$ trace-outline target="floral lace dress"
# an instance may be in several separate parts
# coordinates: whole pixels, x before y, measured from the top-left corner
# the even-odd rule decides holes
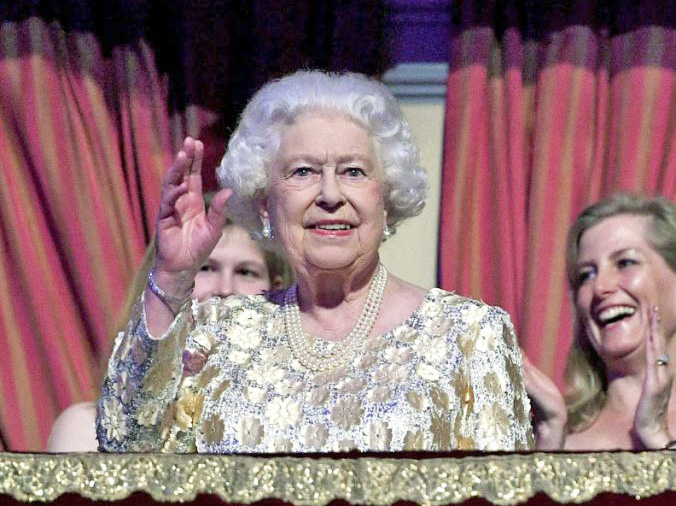
[[[141,304],[137,305],[126,332],[118,334],[99,402],[97,432],[102,451],[167,451],[216,453],[438,450],[518,450],[532,447],[533,438],[529,420],[529,402],[524,389],[520,354],[509,317],[504,310],[434,288],[406,321],[387,334],[370,338],[346,364],[318,374],[306,368],[294,357],[285,334],[283,291],[261,296],[234,296],[184,308],[163,338],[154,339],[146,332]]]

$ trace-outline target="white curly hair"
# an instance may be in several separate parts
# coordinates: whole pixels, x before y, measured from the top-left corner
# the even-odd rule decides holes
[[[217,172],[221,186],[232,189],[234,193],[228,203],[232,218],[250,231],[253,236],[260,239],[261,224],[257,202],[267,191],[270,168],[280,146],[282,129],[293,123],[298,116],[309,111],[324,111],[344,114],[365,128],[374,141],[378,160],[384,173],[385,185],[385,205],[388,225],[393,231],[402,219],[420,214],[424,206],[427,192],[427,172],[419,163],[419,150],[411,140],[410,129],[397,102],[384,84],[363,75],[354,73],[331,73],[317,70],[296,72],[267,84],[256,93],[245,108]]]

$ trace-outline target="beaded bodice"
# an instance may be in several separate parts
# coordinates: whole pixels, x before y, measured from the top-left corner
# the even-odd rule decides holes
[[[528,415],[529,405],[523,385],[519,352],[508,315],[499,309],[434,288],[406,321],[386,334],[367,339],[348,362],[324,371],[312,371],[292,356],[285,327],[283,297],[233,297],[209,301],[178,318],[163,341],[153,341],[145,334],[142,315],[117,341],[100,401],[99,438],[104,449],[218,452],[284,452],[370,450],[442,450],[463,449],[506,450],[527,448],[533,443]]]

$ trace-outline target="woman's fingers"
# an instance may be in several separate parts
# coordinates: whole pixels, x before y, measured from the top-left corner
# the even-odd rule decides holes
[[[189,171],[190,175],[201,175],[202,163],[203,159],[204,147],[202,142],[188,137],[184,142],[184,150],[187,143],[190,148],[189,153],[189,158],[190,164]]]
[[[165,186],[170,186],[180,184],[186,177],[192,173],[194,163],[197,141],[201,145],[202,143],[193,139],[190,137],[186,137],[183,143],[182,149],[178,152],[173,163],[168,170],[163,182]],[[203,154],[203,145],[198,151]],[[201,168],[201,159],[199,164]]]
[[[667,352],[666,339],[660,325],[659,312],[657,306],[649,307],[647,316],[649,325],[648,335],[646,341],[646,375],[644,383],[644,389],[660,391],[669,380],[671,376],[669,366],[663,362]],[[668,356],[666,362],[668,362]]]
[[[671,369],[667,366],[670,358],[667,355],[667,343],[666,336],[660,324],[659,306],[653,306],[650,316],[650,335],[653,342],[653,354],[654,361],[659,371],[666,373]]]
[[[184,142],[184,150],[186,153],[188,166],[185,178],[189,186],[189,191],[202,195],[202,179],[201,174],[204,150],[203,142],[188,137]]]
[[[554,418],[560,419],[565,417],[565,405],[562,396],[557,387],[551,379],[536,367],[529,360],[524,360],[524,379],[527,392],[533,402],[536,413],[545,419]]]
[[[188,192],[188,186],[186,182],[180,184],[164,191],[163,194],[158,215],[158,220],[161,220],[173,216],[175,211],[175,207],[177,200]]]
[[[646,339],[646,364],[645,377],[643,385],[643,394],[648,393],[645,391],[652,391],[655,385],[657,370],[657,358],[659,355],[659,350],[657,349],[659,345],[655,335],[656,330],[655,325],[655,315],[652,307],[647,309],[648,329]]]
[[[522,351],[524,370],[524,379],[527,392],[532,402],[535,432],[537,448],[541,450],[558,450],[564,447],[566,437],[565,430],[567,418],[565,403],[562,396],[554,382],[545,374],[541,371],[527,358],[526,354]]]
[[[659,315],[657,307],[652,307],[647,310],[647,317],[649,324],[648,334],[646,338],[646,355],[645,374],[640,399],[634,419],[634,428],[645,448],[650,449],[661,449],[672,439],[669,433],[667,419],[668,407],[673,379],[672,369],[663,362],[666,355],[666,342],[659,321]]]
[[[173,214],[176,210],[175,206],[179,198],[188,192],[196,194],[201,202],[202,196],[201,170],[204,148],[203,143],[190,137],[186,137],[181,150],[177,154],[173,163],[165,175],[162,186],[162,195],[159,219],[165,218]],[[189,205],[187,210],[192,216],[198,212]]]
[[[524,368],[524,379],[526,383],[526,387],[529,394],[537,397],[548,392],[552,392],[555,386],[551,380],[530,361],[522,350],[522,356]]]
[[[184,151],[179,151],[173,163],[168,170],[163,180],[162,186],[163,190],[179,184],[184,181],[184,177],[188,167],[188,161],[187,156]]]
[[[207,215],[207,220],[212,227],[217,230],[221,230],[225,223],[227,212],[227,202],[232,195],[232,190],[228,189],[222,189],[213,197]]]
[[[213,197],[211,207],[206,212],[203,198],[201,173],[204,153],[204,144],[198,140],[187,137],[164,178],[156,231],[157,265],[161,264],[157,269],[169,272],[196,272],[208,256],[222,234],[226,217],[227,201],[232,194],[231,190],[221,190]]]
[[[173,163],[165,175],[163,182],[163,187],[171,187],[182,183],[188,176],[195,175],[200,176],[204,149],[202,142],[195,140],[190,137],[185,138],[182,149],[178,152]]]
[[[522,352],[523,359],[524,373],[524,379],[527,392],[531,397],[536,397],[540,390],[539,386],[540,384],[538,380],[538,373],[540,372],[530,361]]]

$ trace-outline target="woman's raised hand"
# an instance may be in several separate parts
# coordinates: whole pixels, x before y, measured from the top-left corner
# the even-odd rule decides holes
[[[147,328],[152,335],[160,336],[168,329],[178,309],[167,302],[167,296],[179,301],[189,297],[196,274],[221,237],[226,217],[226,202],[232,194],[231,190],[221,190],[213,198],[209,209],[206,213],[202,191],[201,168],[204,148],[201,142],[187,137],[173,164],[168,171],[162,183],[162,196],[156,226],[156,258],[152,272],[156,290],[146,289],[144,300]],[[157,288],[163,292],[163,297],[159,296]]]
[[[563,397],[555,384],[527,358],[526,354],[521,350],[524,367],[524,379],[526,390],[531,400],[534,419],[534,426],[536,442],[536,448],[543,451],[560,450],[564,448],[566,436],[567,411]]]
[[[162,197],[156,225],[156,260],[154,268],[156,276],[167,278],[171,276],[175,278],[174,283],[165,278],[165,282],[175,286],[163,288],[167,291],[171,288],[177,289],[175,293],[181,293],[180,288],[184,288],[183,293],[191,285],[195,275],[221,237],[226,217],[226,203],[232,192],[228,190],[222,190],[215,195],[207,213],[203,202],[201,171],[204,148],[202,142],[187,137],[173,164],[166,174],[162,184]]]
[[[646,369],[642,387],[641,396],[634,418],[634,432],[646,449],[663,449],[674,439],[669,432],[668,421],[668,407],[671,394],[673,379],[673,370],[669,363],[669,358],[666,354],[666,339],[659,323],[658,307],[652,307],[647,310],[647,316],[649,323],[649,330],[646,342]]]

